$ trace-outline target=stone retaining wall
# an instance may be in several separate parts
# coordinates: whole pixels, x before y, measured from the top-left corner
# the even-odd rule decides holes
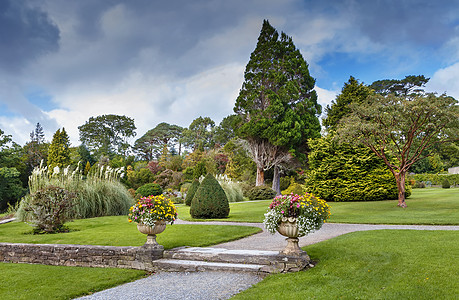
[[[0,243],[0,262],[21,263],[40,264],[66,266],[97,267],[102,267],[125,268],[153,271],[154,269],[152,262],[162,257],[163,253],[163,249],[145,246],[139,247],[124,247],[104,246],[82,245],[39,244]]]

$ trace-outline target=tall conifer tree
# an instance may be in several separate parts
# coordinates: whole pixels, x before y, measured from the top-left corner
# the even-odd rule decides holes
[[[317,93],[313,90],[315,81],[309,74],[308,66],[300,52],[293,43],[292,38],[283,33],[279,34],[265,19],[255,49],[252,53],[244,74],[244,81],[235,105],[234,111],[241,116],[242,121],[237,131],[237,135],[247,141],[257,168],[257,185],[262,185],[264,181],[264,171],[275,166],[275,174],[274,183],[279,181],[278,167],[291,161],[294,157],[300,160],[305,159],[306,145],[306,139],[320,137],[320,123],[318,117],[321,112],[321,107],[317,102]]]
[[[70,144],[69,137],[66,132],[64,127],[62,130],[58,129],[53,136],[51,144],[48,151],[48,167],[51,171],[52,169],[57,166],[60,168],[66,167],[71,164],[70,151]]]

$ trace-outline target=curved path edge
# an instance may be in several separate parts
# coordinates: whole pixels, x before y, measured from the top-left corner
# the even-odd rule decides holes
[[[320,230],[299,239],[299,245],[302,247],[336,237],[345,234],[358,231],[381,230],[387,229],[408,230],[459,230],[459,225],[396,225],[374,224],[358,224],[336,223],[325,223]],[[211,246],[215,248],[255,250],[267,250],[280,251],[286,246],[285,237],[277,233],[273,235],[265,231],[262,223],[218,222],[220,221],[198,222],[185,221],[179,219],[174,223],[179,224],[222,225],[251,226],[260,228],[264,231],[238,240]]]

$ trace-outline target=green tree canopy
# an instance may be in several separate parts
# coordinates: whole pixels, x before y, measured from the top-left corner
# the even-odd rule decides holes
[[[423,92],[423,88],[430,78],[426,78],[422,75],[410,75],[401,80],[393,79],[389,79],[379,80],[372,83],[369,87],[379,94],[384,95],[393,94],[399,96],[408,96],[412,94],[418,94]]]
[[[83,125],[78,127],[79,130],[80,140],[87,148],[98,156],[103,154],[111,156],[115,154],[122,155],[126,155],[130,146],[128,140],[136,135],[135,130],[136,128],[133,119],[125,116],[116,115],[110,114],[112,115],[103,115],[95,117],[90,117],[88,121]]]
[[[323,120],[323,124],[327,130],[336,130],[339,121],[345,116],[351,113],[350,103],[362,103],[372,92],[370,88],[362,83],[359,83],[355,78],[351,76],[348,82],[344,84],[341,92],[332,103],[331,106],[327,106],[325,110],[326,112],[326,116]]]
[[[207,117],[201,117],[201,116],[192,121],[192,123],[183,132],[183,136],[184,144],[188,147],[193,149],[193,151],[199,149],[201,150],[208,149],[214,146],[213,135],[213,129],[215,126],[215,122],[211,118]]]
[[[214,128],[214,139],[215,143],[221,146],[223,146],[228,142],[235,137],[235,131],[237,127],[237,125],[240,121],[240,116],[238,115],[234,115],[234,114],[226,117],[221,121],[219,125]]]
[[[29,172],[30,173],[35,167],[40,165],[41,161],[44,161],[45,164],[47,164],[47,160],[49,143],[45,143],[45,136],[43,131],[43,127],[37,122],[35,129],[30,134],[30,141],[25,144],[23,148],[24,154],[25,156],[24,160]]]
[[[161,154],[164,150],[164,147],[174,147],[178,143],[180,143],[180,139],[182,135],[183,128],[177,125],[172,125],[164,122],[159,124],[154,128],[148,131],[141,137],[135,141],[134,145],[134,149],[140,156],[146,160],[150,161],[154,158],[158,159]]]
[[[416,95],[401,97],[390,94],[386,96],[378,95],[369,96],[363,104],[350,104],[351,114],[342,120],[338,129],[339,138],[343,141],[350,141],[367,146],[379,157],[383,160],[396,179],[398,190],[398,205],[406,208],[405,195],[405,175],[413,164],[425,156],[436,144],[457,141],[459,137],[459,110],[458,101],[445,95],[438,96],[434,94]]]
[[[247,141],[257,168],[257,185],[262,185],[264,181],[264,171],[290,161],[293,155],[299,159],[305,159],[306,145],[307,138],[320,137],[320,123],[318,117],[321,112],[321,107],[317,102],[317,93],[313,90],[315,81],[309,74],[308,66],[300,52],[293,43],[292,38],[283,33],[279,34],[265,19],[255,49],[252,53],[244,74],[244,81],[235,105],[234,110],[242,119],[236,135]]]
[[[71,164],[70,151],[70,144],[69,137],[66,132],[64,127],[62,130],[58,129],[53,136],[53,138],[48,150],[48,169],[53,170],[56,166],[60,168],[64,168]]]

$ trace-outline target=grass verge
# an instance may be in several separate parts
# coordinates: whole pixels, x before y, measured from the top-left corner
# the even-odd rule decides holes
[[[98,268],[69,267],[38,265],[20,264],[0,263],[0,294],[2,300],[25,299],[71,299],[96,292],[144,277],[146,273],[145,271],[124,269]]]
[[[459,293],[459,254],[457,250],[459,246],[459,232],[454,231],[382,230],[380,231],[356,232],[303,248],[313,259],[319,261],[315,268],[302,272],[286,274],[271,275],[258,284],[236,296],[234,299],[455,299]]]
[[[138,231],[135,224],[127,222],[126,216],[112,216],[89,219],[76,220],[67,224],[71,231],[66,233],[35,235],[30,234],[32,227],[24,223],[18,222],[14,222],[0,225],[0,242],[19,243],[50,244],[73,244],[96,245],[127,246],[140,246],[144,244],[146,240],[146,236]],[[236,226],[198,225],[175,225],[167,225],[166,230],[157,236],[157,241],[167,249],[183,246],[193,246],[198,247],[207,246],[238,239],[258,232],[262,229],[256,227]]]
[[[408,207],[404,209],[397,207],[397,200],[368,202],[342,202],[330,203],[331,207],[331,217],[327,222],[340,223],[393,224],[421,224],[444,225],[452,225],[459,224],[459,189],[452,189],[431,188],[427,189],[414,189],[411,197],[406,200]]]
[[[432,188],[428,189],[414,189],[411,197],[407,199],[408,207],[404,209],[397,207],[397,200],[383,201],[357,202],[329,202],[331,209],[331,218],[326,222],[335,223],[387,224],[419,224],[442,225],[455,225],[459,224],[459,189],[451,189]],[[230,203],[230,213],[228,218],[215,220],[214,221],[253,222],[261,223],[271,200]],[[192,219],[189,213],[189,207],[183,205],[179,207],[179,217],[184,220],[195,221],[211,221]]]

